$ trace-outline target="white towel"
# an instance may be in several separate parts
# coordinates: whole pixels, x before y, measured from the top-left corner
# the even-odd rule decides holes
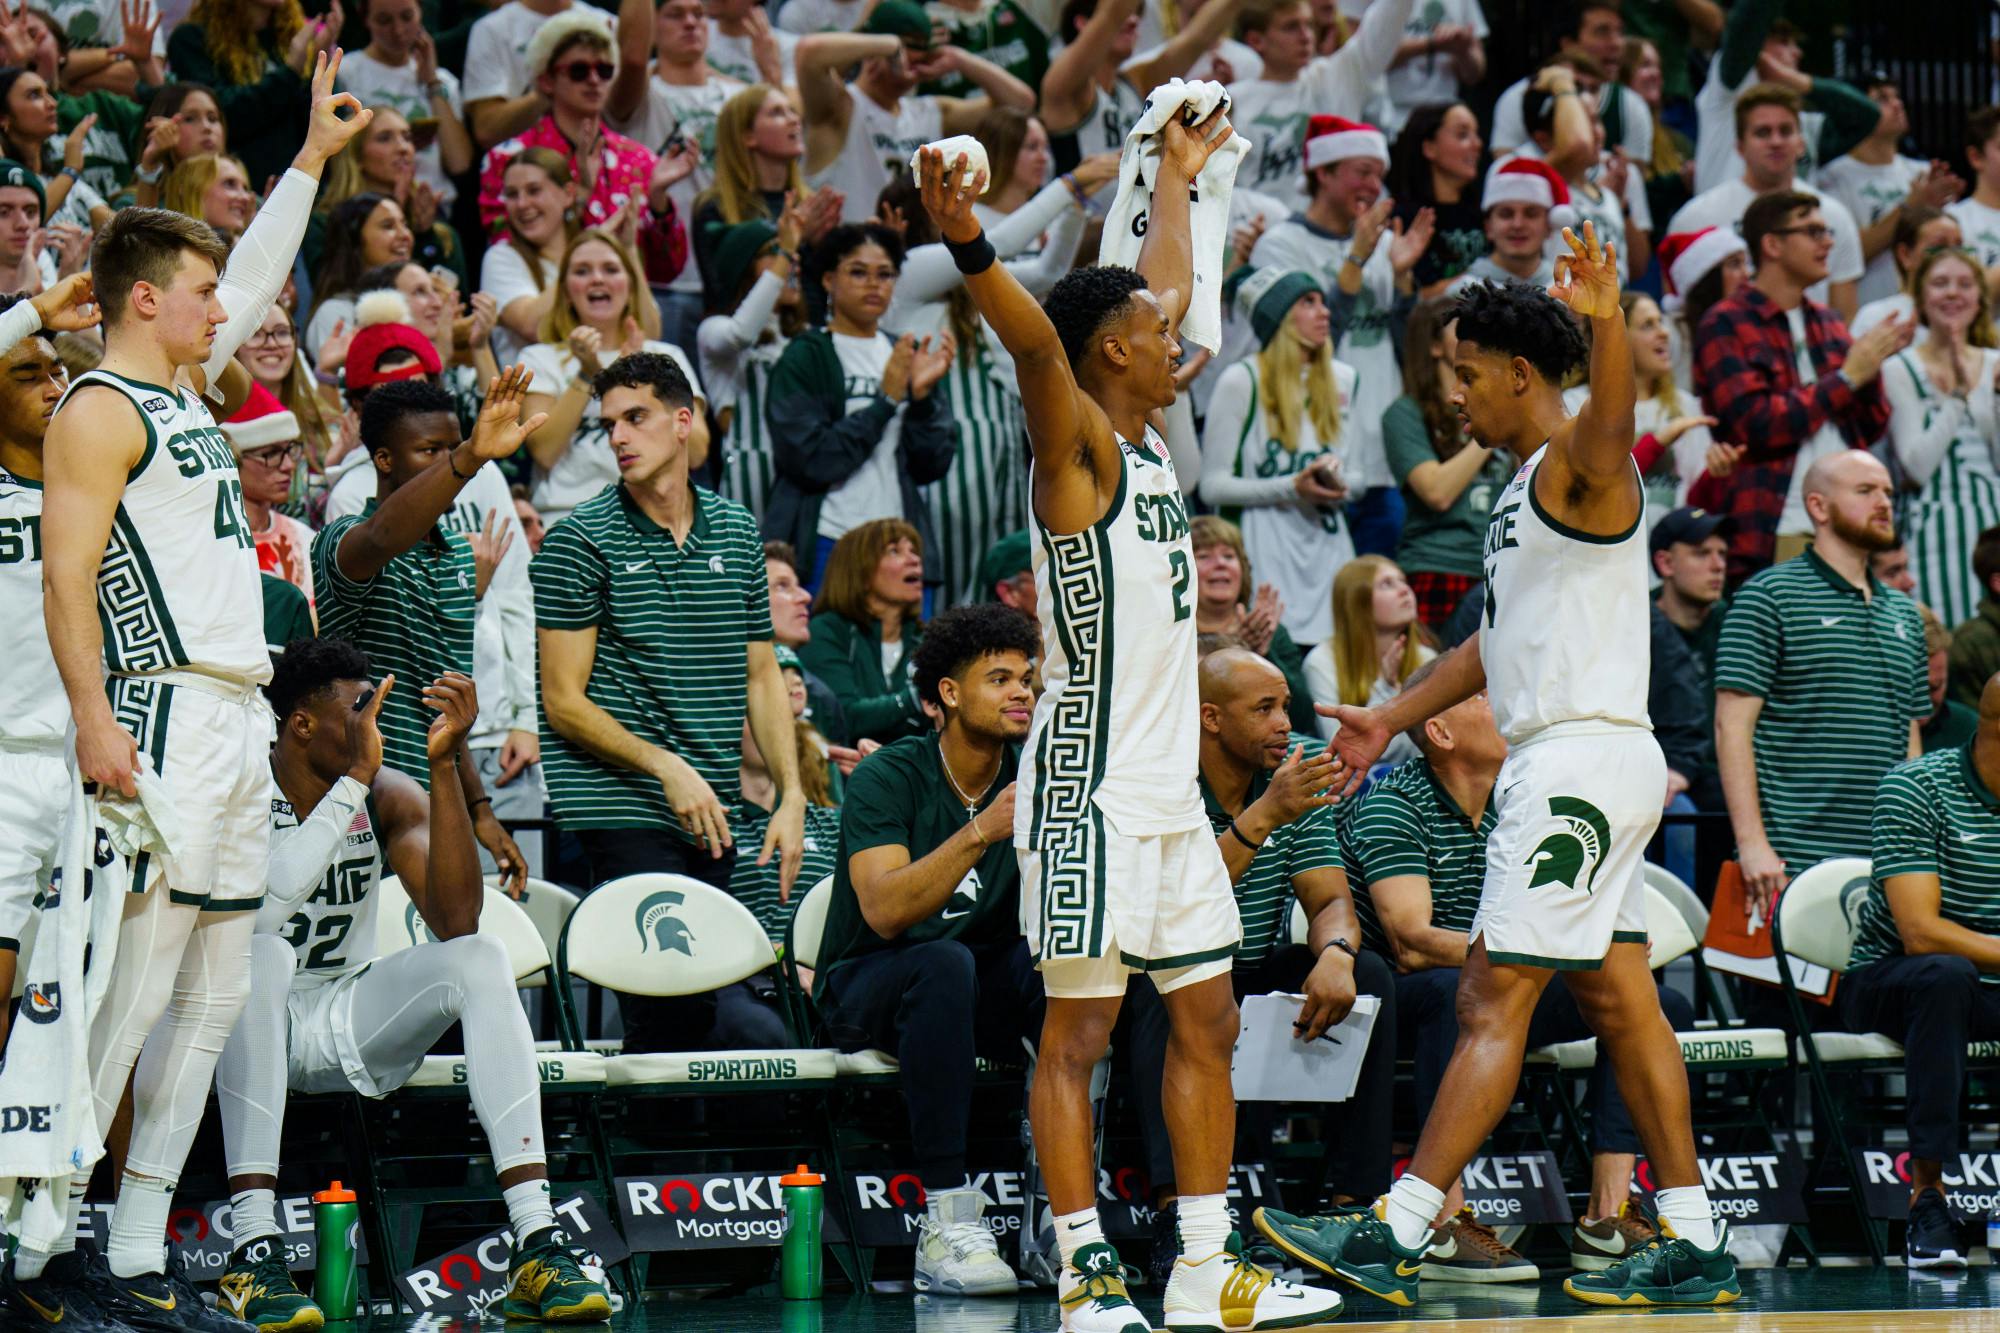
[[[1229,108],[1228,92],[1214,81],[1185,82],[1175,77],[1153,90],[1122,148],[1117,192],[1105,222],[1098,263],[1134,267],[1140,255],[1163,148],[1162,131],[1172,116],[1183,115],[1198,123],[1218,107]],[[1194,184],[1191,206],[1192,289],[1178,337],[1214,352],[1219,350],[1222,330],[1221,286],[1229,239],[1230,204],[1237,169],[1253,145],[1239,132],[1214,151]]]
[[[71,790],[58,876],[34,923],[34,938],[21,959],[22,975],[29,988],[0,1064],[0,1203],[12,1232],[26,1248],[47,1252],[60,1237],[71,1176],[88,1177],[105,1149],[96,1120],[88,1057],[90,1025],[104,998],[117,960],[118,931],[126,896],[124,863],[108,837],[100,840],[97,814],[78,777],[71,747]]]
[[[141,753],[135,772],[136,800],[117,793],[101,793],[97,801],[97,816],[118,854],[132,859],[143,852],[159,857],[172,857],[180,840],[180,829],[172,800],[151,768],[149,757]]]
[[[980,192],[983,196],[991,188],[991,170],[985,145],[972,135],[955,135],[923,145],[910,158],[911,173],[921,181],[920,162],[921,154],[926,149],[935,149],[941,153],[948,173],[958,156],[964,155],[968,161],[963,181],[968,186],[974,179],[984,175],[985,181]]]

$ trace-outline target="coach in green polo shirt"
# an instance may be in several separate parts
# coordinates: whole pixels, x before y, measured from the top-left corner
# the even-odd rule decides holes
[[[1912,1266],[1963,1266],[1964,1257],[1941,1192],[1943,1160],[1957,1158],[1961,1143],[1961,1109],[1967,1042],[2000,1039],[2000,674],[1982,692],[1977,732],[1968,746],[1932,752],[1892,770],[1881,781],[1873,804],[1872,881],[1860,910],[1850,966],[1837,992],[1840,1015],[1850,1030],[1883,1032],[1905,1045],[1912,1199],[1906,1256]]]
[[[1731,603],[1716,656],[1716,750],[1748,897],[1766,906],[1790,878],[1825,858],[1869,855],[1869,813],[1878,782],[1891,767],[1920,752],[1919,726],[1930,714],[1924,636],[1915,603],[1869,573],[1868,553],[1893,545],[1893,486],[1886,468],[1865,451],[1847,450],[1813,463],[1800,483],[1815,539],[1805,554],[1762,571],[1743,584]]]
[[[543,700],[543,759],[554,819],[582,842],[594,883],[643,872],[679,872],[727,891],[734,857],[782,858],[781,884],[789,892],[802,853],[804,813],[790,698],[773,649],[763,548],[748,510],[689,481],[687,445],[695,396],[684,374],[668,356],[639,352],[614,361],[594,382],[621,477],[549,530],[532,565]],[[783,1025],[752,980],[702,997],[623,997],[627,1050],[677,1050],[783,1044]],[[738,811],[742,735],[746,717],[780,794],[759,846],[736,846],[731,828]]]
[[[472,675],[478,586],[474,558],[466,536],[445,532],[438,524],[485,462],[512,456],[541,417],[519,421],[530,374],[517,365],[493,381],[470,440],[463,442],[450,396],[424,379],[386,385],[372,393],[361,414],[360,437],[377,475],[377,492],[362,514],[335,519],[315,536],[311,550],[320,634],[347,639],[366,653],[378,672],[399,677],[379,716],[386,761],[420,782],[428,782],[427,733],[438,712],[424,701],[424,684],[451,672]],[[496,818],[470,753],[462,745],[458,770],[478,838],[511,888],[525,883],[527,861]]]

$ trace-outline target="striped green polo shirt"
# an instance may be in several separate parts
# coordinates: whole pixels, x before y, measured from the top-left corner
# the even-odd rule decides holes
[[[1892,875],[1933,874],[1941,881],[1941,918],[1982,934],[2000,935],[2000,797],[1982,781],[1974,767],[1972,747],[1976,742],[1946,750],[1934,751],[1892,770],[1882,779],[1873,804],[1872,881],[1860,910],[1850,968],[1905,953],[1885,896],[1884,880]],[[1985,985],[2000,985],[2000,975],[1981,974]]]
[[[1477,827],[1436,778],[1427,758],[1420,756],[1404,762],[1374,784],[1360,803],[1349,806],[1340,823],[1341,846],[1365,946],[1392,957],[1369,891],[1370,885],[1396,876],[1421,876],[1429,881],[1431,893],[1431,924],[1438,929],[1469,932],[1479,904],[1485,878],[1487,841],[1497,821],[1490,794]]]
[[[345,638],[367,653],[377,679],[392,673],[398,678],[379,715],[385,762],[427,786],[429,769],[425,738],[437,712],[422,706],[422,690],[448,670],[473,675],[476,610],[476,569],[468,537],[436,527],[414,547],[394,557],[374,578],[358,582],[341,573],[334,557],[342,538],[376,511],[378,501],[370,499],[362,514],[335,519],[315,536],[311,549],[320,636]]]
[[[1745,583],[1732,600],[1717,651],[1715,688],[1757,696],[1765,701],[1752,738],[1757,781],[1767,838],[1793,876],[1826,858],[1870,855],[1869,813],[1882,775],[1908,757],[1911,722],[1930,717],[1924,634],[1915,602],[1870,576],[1868,597],[1811,551],[1760,572]]]
[[[1289,943],[1294,877],[1315,870],[1342,866],[1334,825],[1336,808],[1322,806],[1273,831],[1234,886],[1243,933],[1234,961],[1240,967],[1258,964]],[[1218,840],[1227,832],[1233,817],[1218,804],[1205,775],[1199,785],[1207,815]],[[1245,808],[1260,798],[1270,785],[1273,772],[1261,769],[1253,774],[1245,799]],[[1303,746],[1308,757],[1324,749],[1324,741],[1293,733],[1290,746]]]
[[[704,777],[727,810],[738,805],[741,737],[746,714],[747,644],[773,638],[763,554],[756,523],[742,506],[695,486],[695,517],[684,546],[640,511],[621,484],[608,487],[551,528],[530,567],[539,629],[598,631],[586,696],[635,736],[678,755]],[[685,838],[656,778],[607,763],[553,731],[543,710],[541,727],[544,770],[553,816],[566,829],[663,827]]]
[[[768,865],[756,865],[772,814],[745,801],[730,826],[738,852],[732,868],[728,892],[752,912],[774,945],[782,943],[793,905],[821,879],[834,872],[840,829],[840,808],[808,804],[805,808],[803,856],[789,903],[780,901],[781,857],[774,853]]]

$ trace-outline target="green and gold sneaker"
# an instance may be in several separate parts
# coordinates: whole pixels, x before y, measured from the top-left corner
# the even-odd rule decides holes
[[[1707,1306],[1733,1303],[1741,1297],[1734,1261],[1727,1251],[1727,1225],[1719,1224],[1715,1248],[1704,1251],[1674,1233],[1666,1218],[1660,1218],[1660,1235],[1634,1254],[1600,1272],[1576,1274],[1564,1282],[1564,1292],[1587,1304],[1610,1306]]]
[[[218,1283],[218,1303],[224,1311],[258,1328],[261,1333],[292,1333],[323,1328],[325,1322],[322,1311],[299,1289],[285,1263],[281,1244],[275,1237],[259,1237],[234,1251]]]
[[[1407,1249],[1398,1244],[1386,1219],[1384,1201],[1378,1199],[1371,1209],[1302,1217],[1263,1207],[1253,1213],[1253,1223],[1262,1234],[1289,1256],[1390,1303],[1407,1308],[1414,1305],[1426,1247]]]
[[[503,1313],[507,1319],[558,1323],[607,1321],[612,1310],[604,1287],[583,1271],[579,1252],[571,1247],[567,1236],[556,1227],[548,1227],[516,1241]]]

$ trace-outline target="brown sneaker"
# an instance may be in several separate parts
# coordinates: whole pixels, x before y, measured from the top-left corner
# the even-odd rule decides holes
[[[1573,1230],[1570,1247],[1573,1266],[1580,1271],[1603,1271],[1635,1254],[1657,1238],[1658,1232],[1650,1219],[1628,1199],[1615,1216],[1594,1221],[1579,1220]]]
[[[1475,1283],[1500,1283],[1532,1281],[1539,1277],[1538,1267],[1514,1249],[1502,1242],[1491,1228],[1476,1220],[1471,1208],[1463,1209],[1439,1230],[1439,1240],[1432,1245],[1422,1262],[1421,1277],[1429,1280]]]

